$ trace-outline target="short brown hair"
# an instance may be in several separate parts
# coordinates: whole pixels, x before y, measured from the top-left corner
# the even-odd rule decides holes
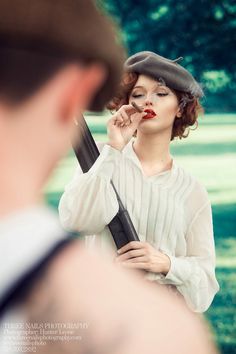
[[[172,90],[177,96],[182,113],[181,118],[176,118],[173,125],[171,140],[177,137],[181,139],[185,138],[189,135],[190,127],[194,127],[191,129],[196,129],[198,125],[197,119],[199,114],[203,112],[203,109],[198,99],[192,96],[191,94],[179,91]],[[140,75],[136,73],[128,73],[124,73],[124,74],[118,90],[116,94],[107,106],[108,109],[113,110],[117,110],[123,105],[128,103],[130,94]]]
[[[32,95],[60,69],[69,64],[90,65],[94,63],[100,63],[105,67],[107,74],[103,84],[91,101],[89,109],[94,110],[102,110],[109,99],[113,96],[121,77],[124,58],[124,52],[122,46],[118,44],[116,32],[113,22],[98,10],[94,0],[9,0],[0,0],[0,7],[1,18],[0,25],[0,100],[14,105],[19,104]]]

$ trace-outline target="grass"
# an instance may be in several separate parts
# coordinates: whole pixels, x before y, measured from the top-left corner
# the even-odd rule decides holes
[[[215,298],[212,305],[205,315],[209,321],[220,349],[223,354],[231,354],[236,353],[236,233],[236,114],[209,114],[200,120],[199,127],[196,131],[190,132],[188,139],[173,142],[171,149],[176,161],[201,180],[208,190],[212,204],[217,260],[217,276],[221,289]],[[49,203],[55,207],[57,207],[59,199],[65,185],[71,178],[77,165],[77,162],[72,151],[70,151],[65,159],[60,162],[45,190],[45,194]],[[106,141],[106,131],[105,124],[108,116],[95,117],[89,114],[86,119],[97,141]]]

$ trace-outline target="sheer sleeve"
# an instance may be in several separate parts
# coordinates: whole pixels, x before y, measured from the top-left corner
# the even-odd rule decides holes
[[[197,205],[202,204],[195,212],[186,234],[186,256],[177,257],[169,255],[171,262],[171,267],[167,275],[161,279],[163,283],[175,285],[178,290],[184,297],[190,308],[197,312],[203,312],[207,310],[211,303],[216,293],[219,290],[219,286],[215,276],[215,250],[213,232],[211,205],[206,192],[203,188],[195,189],[194,194],[195,206],[191,206],[193,211]]]
[[[97,233],[103,230],[106,225],[110,222],[117,213],[119,208],[116,196],[110,182],[115,169],[121,158],[121,152],[107,145],[105,145],[102,150],[101,154],[92,167],[88,172],[83,174],[80,168],[77,170],[73,179],[66,187],[59,204],[59,215],[63,227],[70,230],[76,230],[85,234],[90,234]]]

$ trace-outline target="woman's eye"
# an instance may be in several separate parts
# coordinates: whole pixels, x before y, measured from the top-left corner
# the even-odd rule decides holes
[[[169,94],[167,93],[159,93],[161,92],[157,93],[157,96],[162,97],[167,96]]]
[[[134,98],[138,98],[143,97],[143,94],[132,94],[131,97]]]

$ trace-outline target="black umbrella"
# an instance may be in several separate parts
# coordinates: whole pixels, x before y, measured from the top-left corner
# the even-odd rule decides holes
[[[119,206],[119,210],[117,214],[108,225],[110,231],[112,235],[117,248],[118,249],[128,243],[132,241],[139,241],[139,239],[135,229],[129,215],[122,202],[116,190],[112,181],[111,180],[111,184],[116,194]],[[80,137],[79,144],[73,146],[75,154],[83,172],[86,173],[92,166],[98,157],[99,155],[99,151],[91,133],[83,116],[76,123],[78,126],[78,134]]]

